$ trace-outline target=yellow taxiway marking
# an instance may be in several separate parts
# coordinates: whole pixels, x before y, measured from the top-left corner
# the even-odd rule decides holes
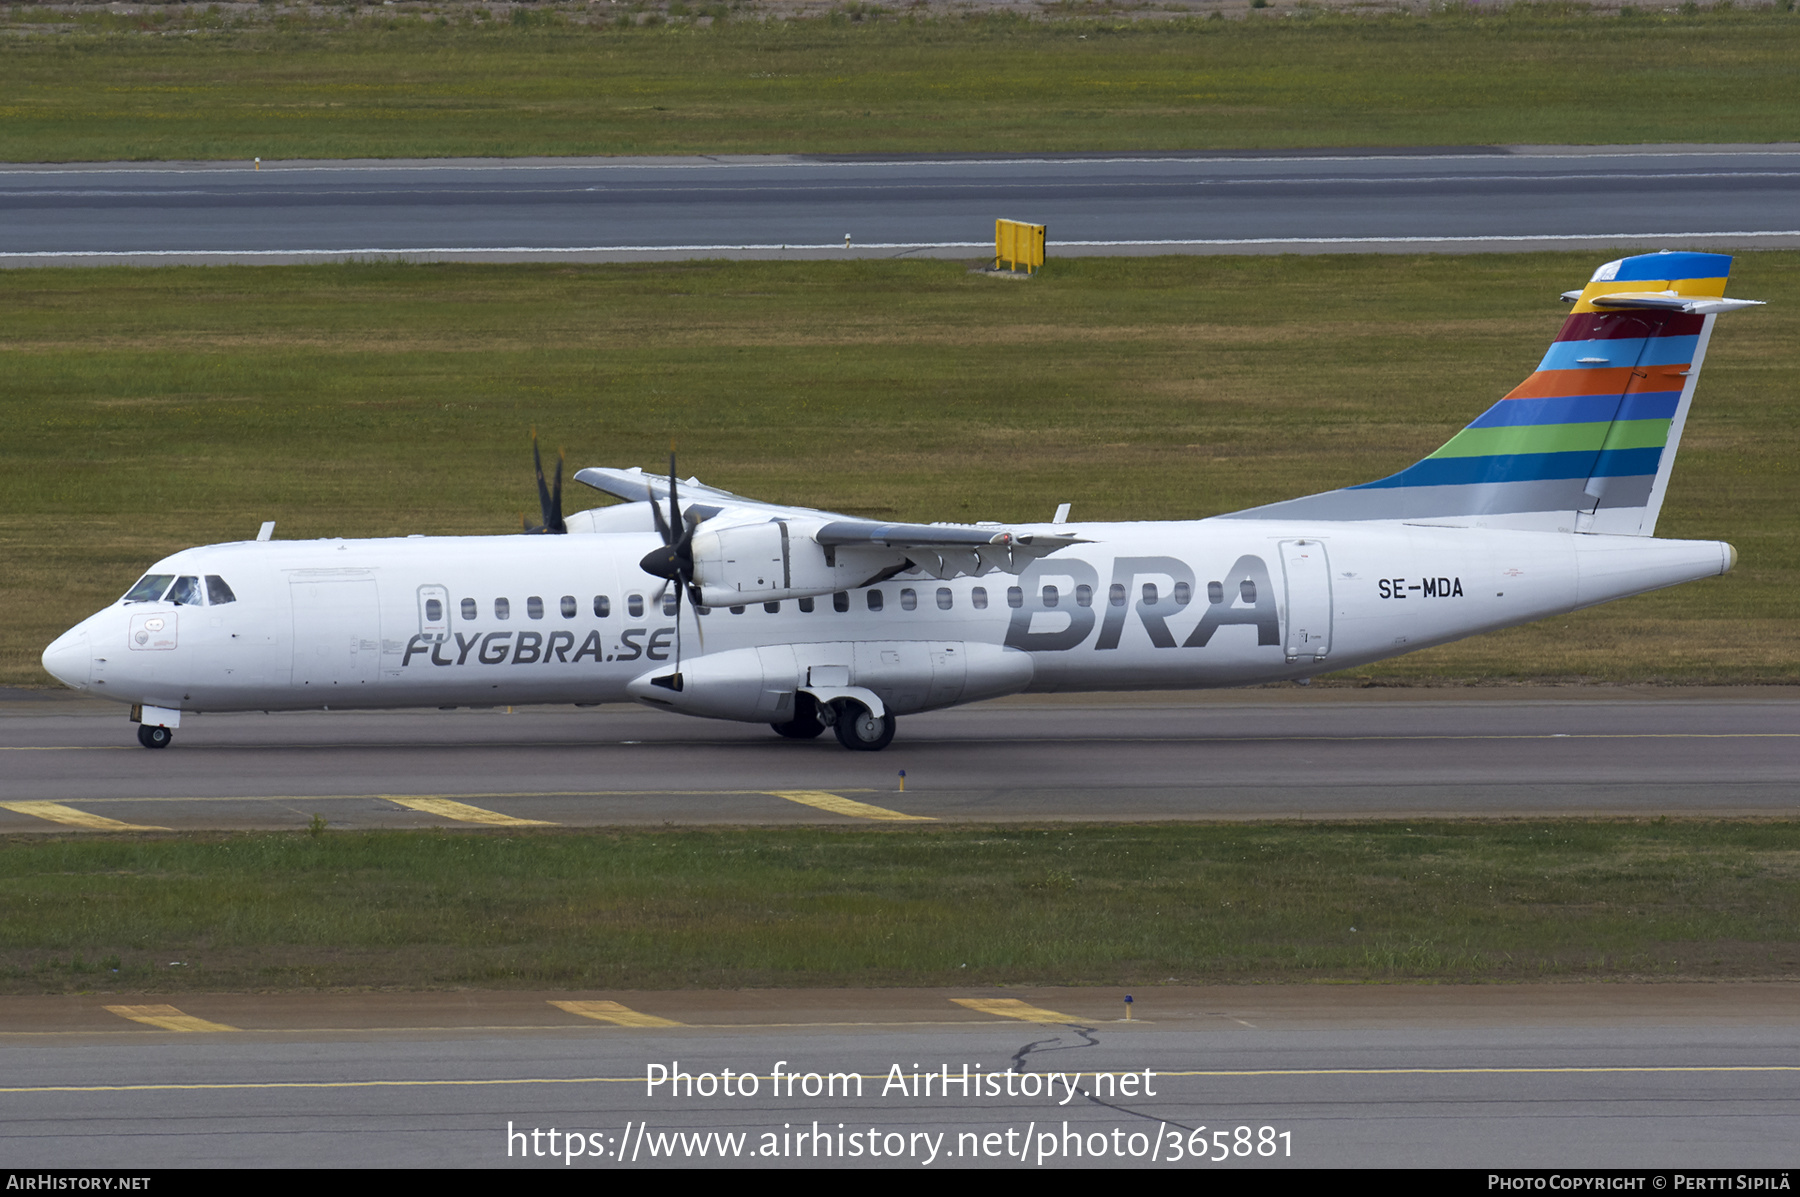
[[[295,1035],[431,1033],[553,1032],[566,1034],[571,1028],[567,1023],[518,1025],[506,1024],[414,1025],[396,1026],[272,1027],[257,1028],[254,1033],[264,1035]],[[984,1022],[959,1019],[793,1022],[764,1023],[760,1022],[714,1024],[670,1023],[685,1029],[714,1030],[927,1027],[965,1028],[974,1025],[1010,1025],[1011,1020]],[[31,1038],[69,1038],[137,1034],[131,1031],[67,1030],[30,1030],[26,1031],[0,1031],[0,1039]],[[1124,1019],[1092,1020],[1082,1025],[1124,1024]],[[1130,1022],[1133,1027],[1154,1025],[1149,1019],[1133,1018]]]
[[[164,827],[131,824],[92,814],[56,802],[44,801],[0,802],[1,808],[59,823],[96,830],[119,831],[170,830]]]
[[[214,795],[149,795],[81,798],[84,803],[114,804],[119,803],[199,802],[214,803],[242,802],[255,803],[278,803],[382,800],[400,802],[420,800],[442,800],[442,795],[409,795],[342,793],[312,794]],[[646,789],[607,791],[528,791],[464,793],[456,795],[456,799],[483,800],[508,799],[672,797],[727,797],[768,795],[768,790],[728,790]],[[871,790],[850,788],[847,793],[875,792]]]
[[[1033,1006],[1016,999],[987,999],[957,998],[951,1000],[957,1004],[987,1014],[1027,1021],[1057,1025],[1079,1024],[1094,1021],[1079,1018]]]
[[[847,816],[875,820],[898,821],[937,821],[929,817],[912,815],[857,801],[829,792],[806,790],[789,791],[764,791],[774,796],[796,803]]]
[[[635,1011],[617,1002],[605,1000],[597,1001],[573,1001],[551,1000],[549,1004],[564,1011],[584,1017],[628,1027],[676,1027],[684,1025],[676,1021]]]
[[[317,1090],[428,1087],[478,1087],[538,1085],[645,1084],[645,1077],[641,1075],[618,1077],[523,1078],[282,1082],[160,1083],[116,1085],[0,1087],[0,1094],[256,1090]],[[1800,1073],[1800,1066],[1642,1066],[1336,1069],[1152,1071],[1157,1078],[1226,1078],[1406,1075],[1460,1076],[1467,1075]],[[862,1074],[863,1081],[885,1081],[890,1074]],[[1102,1070],[1108,1076],[1141,1075],[1141,1071],[1121,1072]]]
[[[502,826],[552,826],[557,825],[546,821],[517,818],[445,798],[412,796],[377,795],[381,798],[411,809],[466,823]]]
[[[104,1007],[107,1011],[131,1020],[164,1030],[183,1032],[238,1032],[238,1027],[213,1022],[183,1013],[171,1005],[113,1005]]]

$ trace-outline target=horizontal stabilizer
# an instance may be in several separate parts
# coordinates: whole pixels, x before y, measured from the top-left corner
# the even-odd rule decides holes
[[[1672,292],[1623,292],[1594,297],[1590,302],[1596,309],[1640,309],[1673,311],[1694,314],[1715,314],[1764,305],[1764,301],[1717,298],[1692,298]],[[1570,291],[1563,294],[1563,301],[1573,303],[1580,300],[1582,291]]]

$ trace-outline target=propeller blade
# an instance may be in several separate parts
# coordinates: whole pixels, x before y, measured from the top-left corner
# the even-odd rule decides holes
[[[525,533],[565,534],[567,530],[562,514],[562,503],[561,499],[564,458],[560,449],[557,457],[554,494],[547,484],[542,467],[541,454],[536,431],[534,427],[531,434],[535,478],[543,521],[543,525],[533,525],[521,518]]]
[[[690,582],[688,589],[688,599],[694,610],[695,619],[694,620],[696,633],[701,653],[705,654],[704,635],[704,624],[701,612],[701,604],[699,600],[699,588]]]
[[[567,527],[563,517],[562,488],[565,456],[563,451],[559,446],[554,479],[554,486],[550,510],[546,514],[546,531],[557,534],[567,534]]]
[[[649,505],[657,528],[666,546],[670,545],[673,541],[674,537],[669,525],[663,515],[660,507],[653,499]]]

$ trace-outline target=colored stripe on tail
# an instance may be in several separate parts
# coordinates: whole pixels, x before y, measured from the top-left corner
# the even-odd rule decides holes
[[[1234,513],[1236,519],[1398,520],[1527,529],[1652,535],[1716,314],[1749,304],[1722,298],[1731,260],[1729,255],[1663,252],[1606,263],[1581,292],[1564,295],[1575,306],[1535,373],[1433,454],[1392,476],[1361,485]]]

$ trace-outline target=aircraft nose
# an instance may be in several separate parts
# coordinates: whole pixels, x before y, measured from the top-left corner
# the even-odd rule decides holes
[[[87,689],[91,660],[91,653],[86,629],[79,627],[61,635],[47,647],[42,656],[42,663],[45,670],[64,684],[76,689]]]

